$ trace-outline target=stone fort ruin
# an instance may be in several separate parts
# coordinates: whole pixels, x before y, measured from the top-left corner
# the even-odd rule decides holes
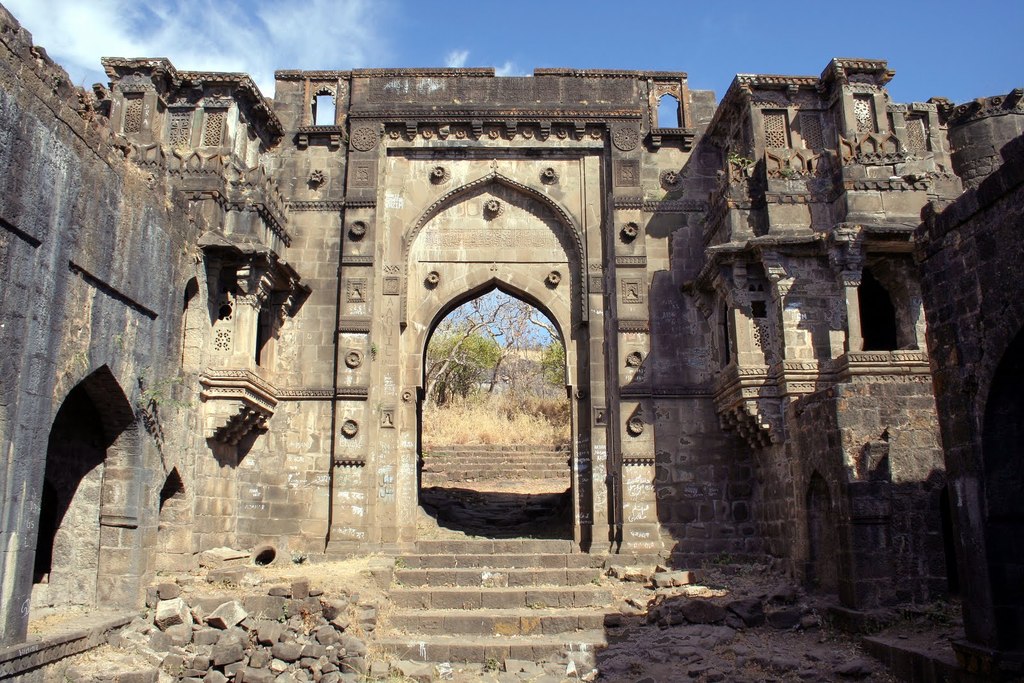
[[[425,345],[435,325],[453,308],[495,287],[534,305],[555,322],[566,348],[565,389],[571,401],[572,441],[565,460],[571,498],[570,542],[576,552],[669,559],[679,567],[717,556],[772,557],[801,581],[839,596],[838,616],[853,623],[877,607],[962,594],[967,632],[959,654],[979,667],[1011,667],[1024,647],[1020,490],[1022,292],[1020,277],[1022,91],[965,104],[891,102],[885,87],[893,75],[883,60],[833,59],[818,76],[739,75],[722,97],[689,88],[686,73],[539,69],[530,77],[496,77],[492,69],[370,69],[278,72],[272,100],[244,74],[180,71],[165,59],[105,58],[109,87],[77,90],[9,13],[0,8],[0,443],[0,622],[5,646],[23,641],[33,604],[139,605],[156,571],[193,569],[199,552],[220,546],[339,557],[370,550],[401,551],[415,546]]]

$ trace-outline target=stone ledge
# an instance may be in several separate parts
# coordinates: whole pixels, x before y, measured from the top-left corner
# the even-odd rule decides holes
[[[95,625],[80,628],[70,627],[56,634],[34,637],[23,643],[0,649],[0,679],[14,678],[67,657],[78,654],[94,648],[106,642],[108,633],[126,626],[138,615],[134,612],[127,612],[96,621],[93,617],[89,621]]]

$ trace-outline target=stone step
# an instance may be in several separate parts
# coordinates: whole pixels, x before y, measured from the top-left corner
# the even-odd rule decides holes
[[[542,470],[516,472],[510,473],[506,471],[482,469],[478,468],[462,470],[429,469],[425,468],[421,473],[425,482],[429,479],[436,483],[428,484],[444,488],[450,487],[452,481],[471,480],[529,481],[550,480],[557,482],[560,487],[565,489],[569,488],[570,480],[568,471]]]
[[[500,570],[481,568],[442,568],[410,569],[395,569],[395,580],[400,584],[406,586],[452,586],[494,588],[540,586],[573,586],[589,583],[600,578],[601,570],[594,568],[584,568],[504,569]]]
[[[490,467],[533,467],[546,465],[568,467],[568,458],[441,458],[423,458],[423,465],[458,465],[464,467],[476,466],[480,465]]]
[[[443,568],[490,568],[495,569],[518,568],[575,568],[602,567],[605,557],[581,553],[562,553],[552,554],[543,554],[430,554],[404,555],[398,560],[398,564],[410,569]]]
[[[609,590],[596,587],[573,586],[562,588],[482,588],[475,587],[437,588],[392,588],[389,594],[392,602],[396,607],[406,609],[457,609],[468,610],[498,608],[510,609],[519,608],[565,608],[602,607],[613,601]]]
[[[418,540],[415,545],[415,554],[421,555],[428,554],[453,555],[516,554],[557,554],[580,553],[579,549],[574,541],[566,539],[545,539],[523,538],[493,539],[487,538],[462,538],[458,539],[444,539]]]
[[[508,658],[538,662],[551,660],[559,655],[568,654],[573,658],[593,661],[595,653],[607,645],[603,630],[591,630],[556,636],[520,636],[513,639],[505,636],[392,636],[377,638],[377,645],[396,659],[429,662],[465,662],[480,663],[492,660],[501,662]]]
[[[481,608],[472,610],[429,609],[425,610],[396,610],[390,617],[391,623],[407,633],[430,635],[489,635],[514,637],[530,635],[553,635],[604,628],[604,612],[590,608],[545,608],[493,609]]]

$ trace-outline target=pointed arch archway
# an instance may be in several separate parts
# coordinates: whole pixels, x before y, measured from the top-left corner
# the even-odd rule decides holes
[[[50,430],[43,480],[33,578],[36,588],[32,599],[35,605],[108,604],[132,606],[137,603],[144,567],[139,529],[141,482],[140,444],[135,412],[110,368],[104,365],[89,374],[70,390],[58,410]]]
[[[400,342],[402,385],[418,387],[415,434],[421,433],[425,351],[434,328],[451,310],[495,288],[540,309],[558,328],[566,351],[566,387],[569,395],[572,432],[569,460],[571,468],[572,538],[589,546],[592,509],[589,452],[581,465],[578,443],[589,444],[590,421],[579,419],[581,400],[585,400],[589,376],[589,331],[587,325],[585,249],[581,233],[568,212],[544,192],[515,181],[494,171],[443,194],[430,204],[404,233],[402,247],[405,281]],[[417,440],[416,447],[401,457],[414,459],[405,468],[419,462],[422,444]],[[589,414],[589,404],[584,404],[584,414]]]

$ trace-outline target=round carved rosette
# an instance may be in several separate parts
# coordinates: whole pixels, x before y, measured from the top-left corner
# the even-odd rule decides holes
[[[671,170],[665,170],[660,175],[660,183],[663,189],[671,191],[679,189],[681,187],[683,179],[681,173]]]
[[[443,166],[434,166],[430,172],[430,180],[432,184],[439,185],[445,183],[450,179],[451,175],[447,168]]]
[[[547,276],[545,280],[546,285],[552,288],[557,287],[561,281],[562,277],[561,273],[558,271],[551,271]]]
[[[404,389],[401,394],[401,400],[405,403],[411,403],[415,401],[416,394],[413,389]]]
[[[349,225],[349,235],[354,240],[362,239],[366,235],[368,228],[366,223],[362,221],[355,221]]]
[[[350,350],[345,356],[345,362],[346,366],[352,369],[360,367],[362,363],[362,354],[357,350]]]
[[[370,126],[364,126],[353,129],[350,138],[350,143],[353,148],[359,151],[368,151],[373,149],[379,143],[379,135],[377,130]]]
[[[639,143],[640,134],[636,127],[625,125],[615,129],[612,134],[612,141],[615,147],[622,151],[630,151],[636,148]]]
[[[483,209],[485,218],[491,220],[501,215],[504,211],[504,203],[496,199],[490,199],[485,201]]]
[[[349,439],[353,438],[357,435],[359,428],[358,424],[355,420],[349,419],[342,424],[341,431],[342,435]]]
[[[627,432],[632,436],[636,437],[642,434],[644,430],[644,423],[641,417],[637,416],[633,416],[628,421],[626,427]]]
[[[630,242],[634,240],[639,235],[639,227],[637,223],[633,222],[627,222],[622,228],[620,232],[623,241]]]
[[[555,184],[558,182],[559,178],[557,171],[553,167],[548,167],[541,172],[540,179],[543,184]]]
[[[318,188],[326,181],[326,177],[324,171],[319,169],[315,169],[309,174],[308,183],[314,189]]]
[[[430,271],[426,277],[424,282],[427,287],[433,289],[439,284],[440,280],[440,275],[438,271]]]
[[[628,367],[635,368],[640,366],[642,362],[643,358],[642,354],[638,351],[630,352],[626,357],[626,364]]]

